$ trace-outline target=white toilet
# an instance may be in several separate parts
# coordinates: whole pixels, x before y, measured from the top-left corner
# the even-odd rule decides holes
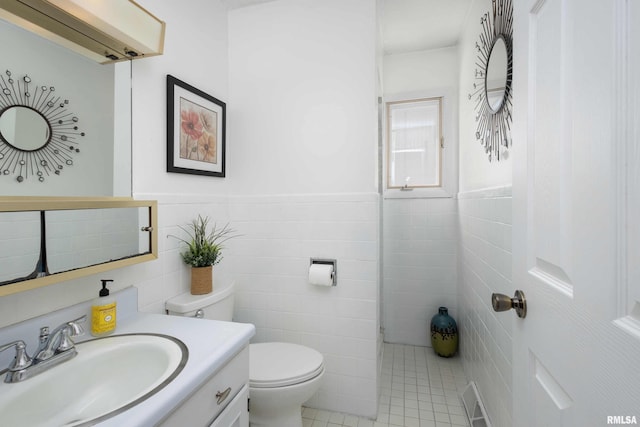
[[[250,415],[250,426],[279,427],[302,427],[301,407],[303,403],[313,396],[319,388],[324,372],[323,355],[312,348],[290,343],[270,342],[264,343],[250,344],[250,375],[249,391],[251,400]],[[205,295],[182,294],[167,301],[165,306],[169,315],[201,317],[207,319],[232,321],[234,298],[234,283],[229,286]]]

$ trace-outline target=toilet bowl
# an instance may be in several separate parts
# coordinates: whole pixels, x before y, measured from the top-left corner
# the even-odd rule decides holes
[[[322,354],[311,348],[296,344],[276,342],[250,344],[250,364],[249,383],[250,405],[250,425],[258,427],[302,427],[301,407],[303,403],[312,397],[319,388],[324,372],[324,363]],[[205,295],[181,294],[167,301],[165,305],[168,314],[173,315],[201,317],[207,319],[231,321],[233,312],[234,284]]]
[[[323,357],[320,353],[310,348],[296,344],[276,342],[250,344],[250,396],[251,400],[250,421],[252,426],[281,426],[302,427],[301,408],[302,404],[313,396],[318,389],[324,372]]]

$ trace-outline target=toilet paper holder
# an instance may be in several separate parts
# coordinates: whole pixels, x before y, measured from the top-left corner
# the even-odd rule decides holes
[[[311,258],[310,259],[310,266],[314,264],[330,265],[334,268],[331,275],[332,279],[332,286],[337,286],[337,260],[335,259],[312,258]]]

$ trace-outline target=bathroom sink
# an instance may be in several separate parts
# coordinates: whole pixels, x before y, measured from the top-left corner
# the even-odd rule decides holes
[[[155,334],[132,334],[128,335],[116,335],[87,341],[76,345],[78,356],[64,363],[25,381],[11,384],[0,382],[0,424],[10,426],[75,426],[92,425],[124,411],[142,402],[169,384],[182,370],[188,358],[188,350],[182,342],[172,337]]]

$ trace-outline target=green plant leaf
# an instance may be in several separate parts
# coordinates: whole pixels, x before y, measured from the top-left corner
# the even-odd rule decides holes
[[[186,227],[179,226],[179,228],[185,232],[188,238],[186,239],[171,235],[170,236],[179,240],[186,245],[186,251],[181,253],[182,258],[185,263],[194,267],[204,267],[218,264],[222,258],[223,243],[232,238],[237,237],[234,230],[227,224],[220,228],[214,223],[209,232],[209,218],[199,215]]]

